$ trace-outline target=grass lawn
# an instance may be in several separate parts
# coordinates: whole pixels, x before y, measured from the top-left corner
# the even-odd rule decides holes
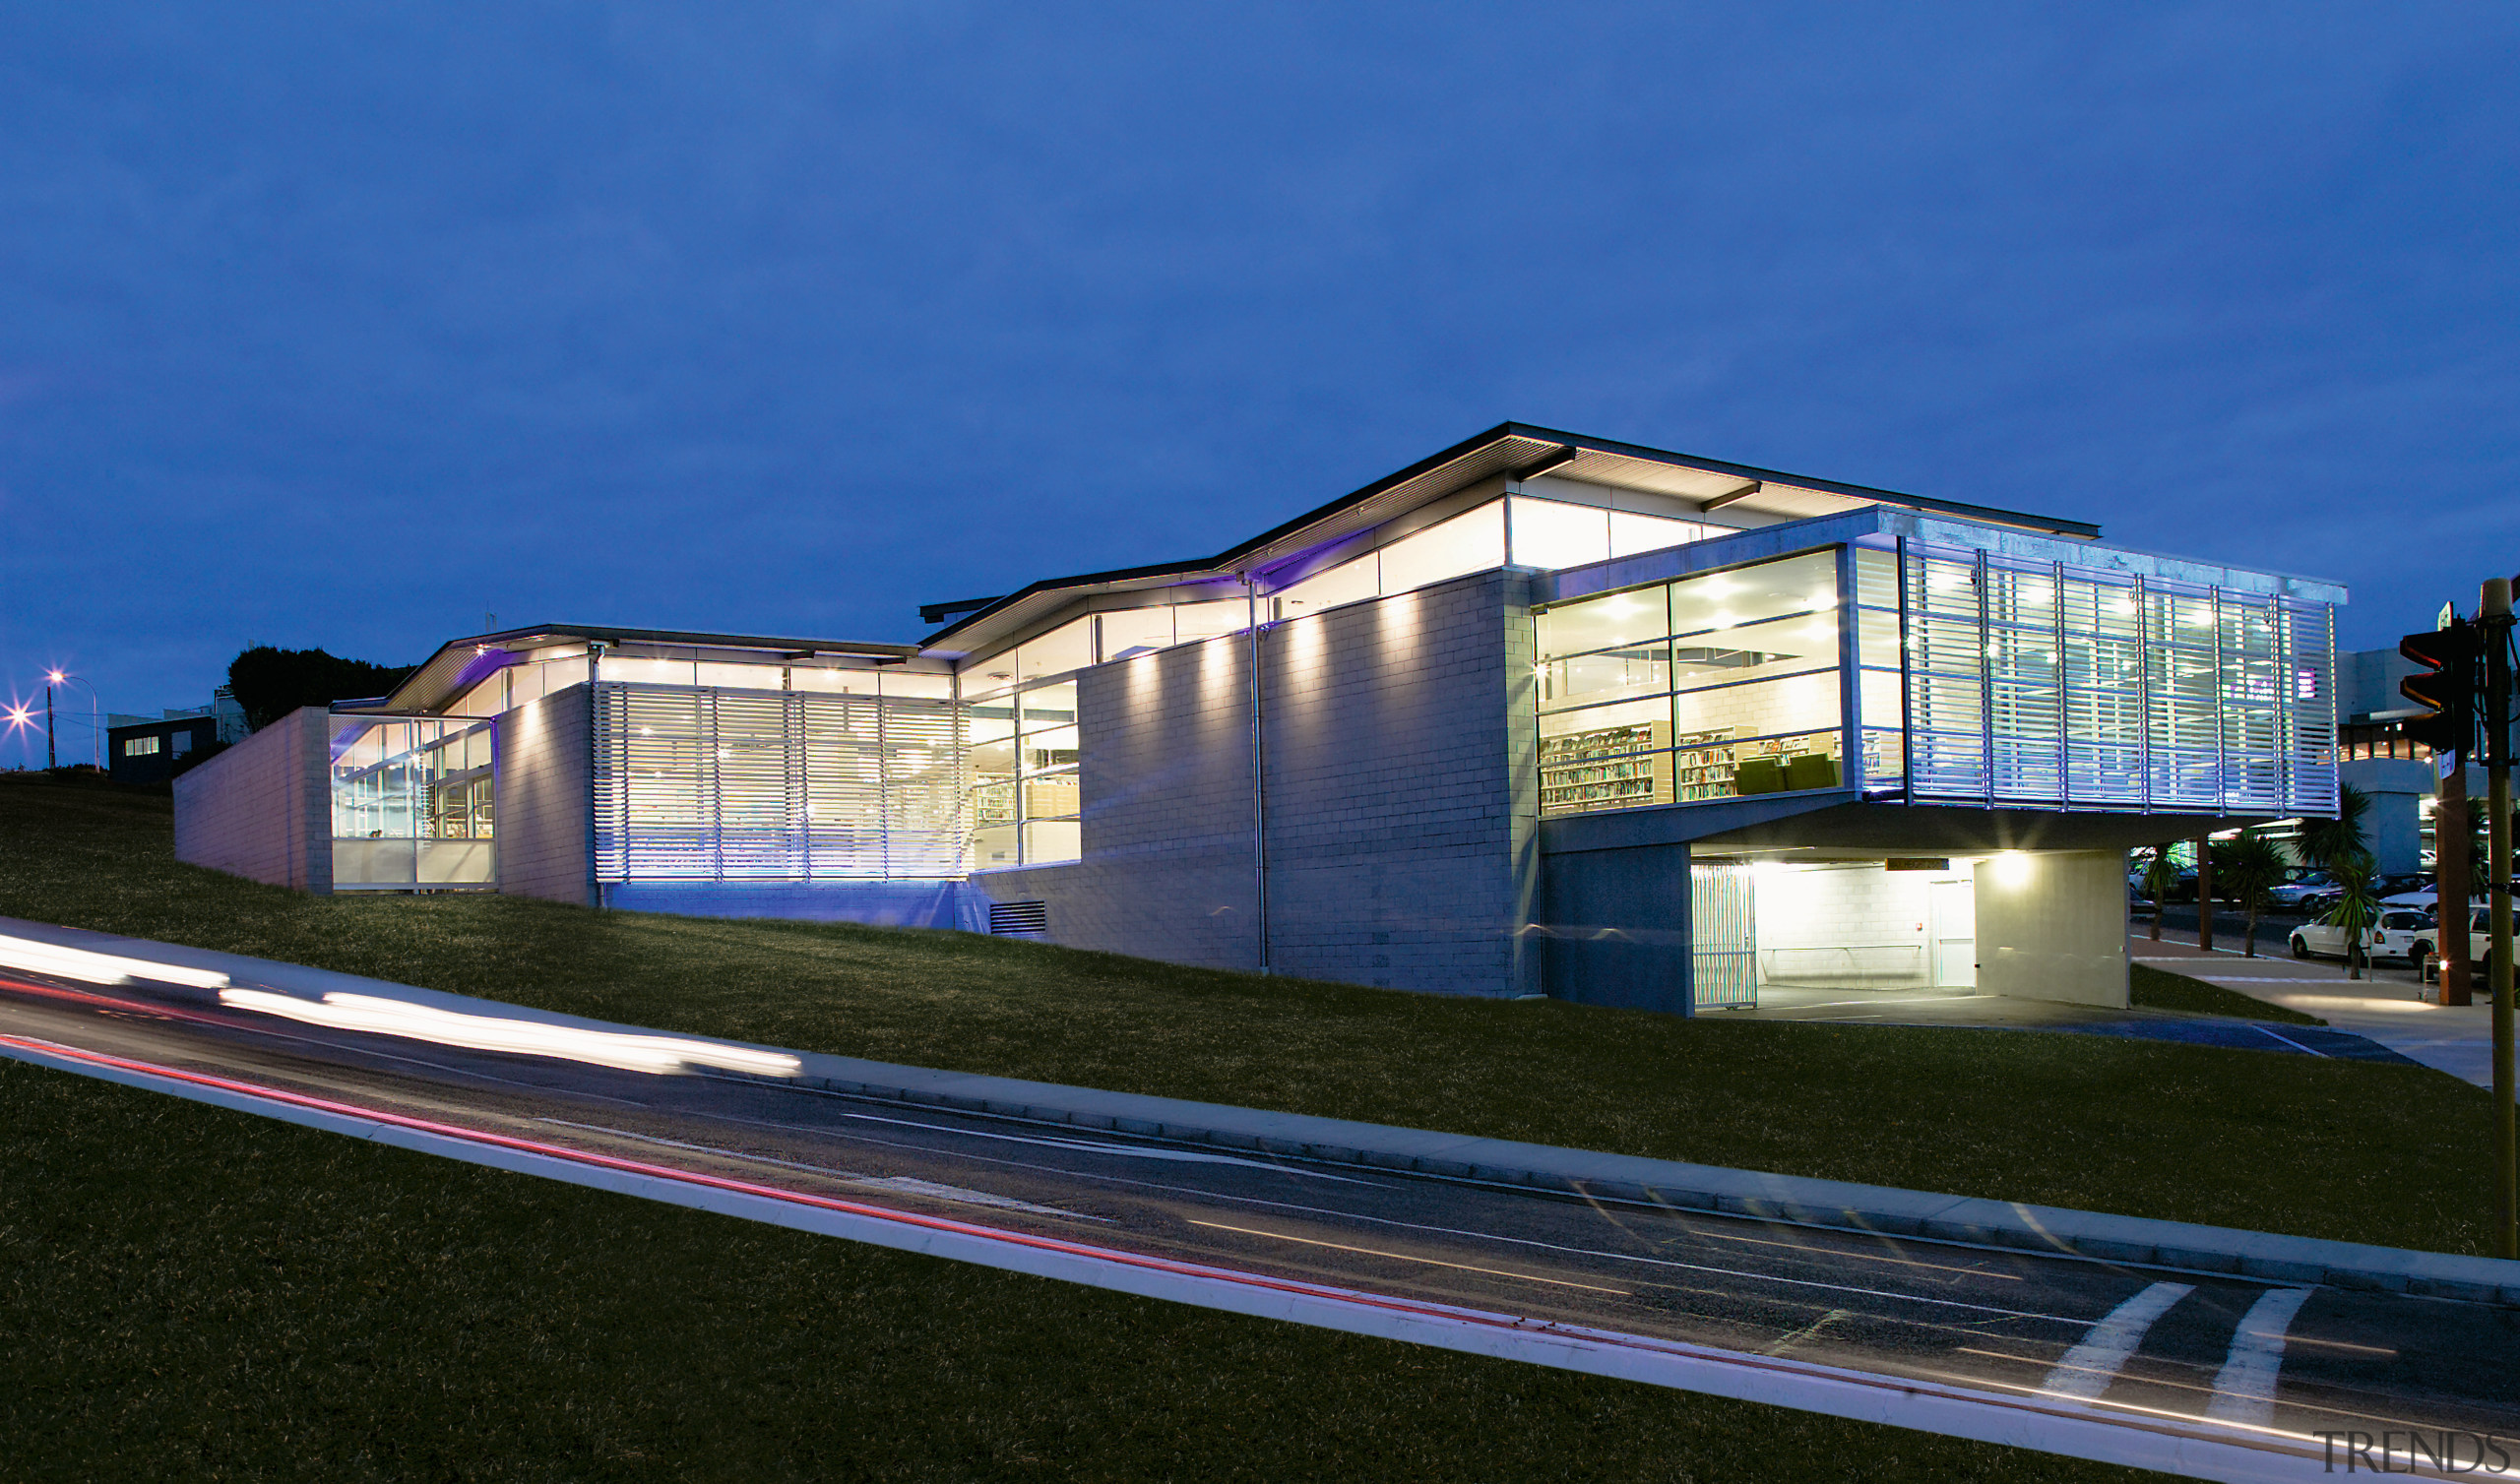
[[[2288,1023],[2326,1025],[2326,1020],[2221,986],[2147,964],[2130,964],[2130,991],[2132,1004],[2138,1007]]]
[[[1869,1183],[2452,1252],[2488,1251],[2479,1192],[2489,1190],[2486,1091],[2427,1069],[2089,1036],[1685,1019],[1558,1003],[1471,1000],[1204,970],[966,934],[612,913],[495,896],[315,898],[172,862],[167,799],[94,786],[0,781],[0,913],[249,954],[629,1022],[905,1063]]]

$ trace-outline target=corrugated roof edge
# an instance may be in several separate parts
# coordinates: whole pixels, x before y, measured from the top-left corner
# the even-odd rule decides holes
[[[1506,439],[1522,438],[1938,513],[2093,540],[2101,535],[2097,525],[1805,476],[1510,421],[1509,420],[1210,557],[1039,581],[1000,597],[930,634],[917,648],[939,647],[947,638],[1035,594],[1068,587],[1173,575],[1190,576],[1229,568],[1240,558],[1389,490]]]

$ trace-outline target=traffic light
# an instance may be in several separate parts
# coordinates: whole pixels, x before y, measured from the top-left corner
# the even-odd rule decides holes
[[[2427,709],[2425,714],[2404,719],[2403,730],[2413,740],[2424,743],[2436,755],[2447,752],[2472,753],[2476,738],[2476,693],[2480,672],[2482,632],[2471,620],[2455,618],[2436,631],[2404,636],[2399,653],[2423,667],[2399,683],[2402,697]]]

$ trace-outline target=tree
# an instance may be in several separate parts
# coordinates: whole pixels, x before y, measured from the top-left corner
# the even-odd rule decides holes
[[[2340,785],[2338,815],[2334,818],[2304,818],[2296,846],[2305,864],[2332,871],[2339,861],[2350,855],[2362,855],[2368,859],[2369,849],[2364,821],[2370,806],[2369,796],[2351,783]]]
[[[2152,857],[2143,874],[2142,889],[2154,905],[2150,936],[2155,943],[2161,941],[2163,904],[2175,885],[2178,867],[2166,846],[2155,847]]]
[[[2255,957],[2255,936],[2259,917],[2274,888],[2282,884],[2289,866],[2282,850],[2252,826],[2215,849],[2218,884],[2224,885],[2246,914],[2246,957]]]
[[[327,706],[341,700],[371,698],[389,693],[412,669],[338,657],[321,649],[290,650],[263,645],[245,649],[228,667],[228,684],[252,730],[257,730],[305,706]]]
[[[2348,944],[2349,978],[2362,978],[2362,944],[2379,912],[2373,887],[2374,861],[2365,851],[2348,852],[2326,864],[2339,889],[2338,900],[2322,920],[2343,930]]]

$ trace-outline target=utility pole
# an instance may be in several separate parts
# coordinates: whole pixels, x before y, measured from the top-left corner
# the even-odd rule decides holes
[[[45,689],[45,721],[47,752],[47,774],[57,769],[54,738],[53,687],[48,682]]]
[[[2197,878],[2198,921],[2197,946],[2201,954],[2213,952],[2214,926],[2212,869],[2210,848],[2211,840],[2210,834],[2200,833],[2195,841]]]
[[[2520,1166],[2516,1166],[2513,999],[2512,805],[2510,782],[2513,608],[2510,579],[2488,579],[2482,586],[2478,623],[2484,631],[2485,692],[2484,735],[2488,784],[2488,889],[2490,917],[2490,967],[2494,1149],[2496,1194],[2495,1255],[2505,1259],[2520,1258]]]

